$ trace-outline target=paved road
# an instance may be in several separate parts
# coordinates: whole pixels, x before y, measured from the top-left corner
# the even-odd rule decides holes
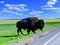
[[[45,35],[36,40],[32,42],[28,43],[28,45],[60,45],[60,27],[56,27],[58,28],[52,29],[52,31]]]

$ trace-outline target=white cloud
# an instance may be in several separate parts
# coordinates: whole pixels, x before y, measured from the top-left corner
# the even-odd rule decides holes
[[[42,11],[33,11],[29,13],[33,16],[41,16],[39,15],[44,13]]]
[[[22,16],[20,15],[24,14],[16,11],[7,10],[6,8],[6,10],[2,10],[3,13],[13,14],[14,16],[14,14],[17,15]]]
[[[48,8],[49,6],[49,8],[54,6],[52,5],[43,5],[45,6],[41,6],[41,8]]]
[[[23,6],[23,7],[28,5],[22,4],[15,5],[9,4],[5,4],[5,6],[10,7],[19,7]]]
[[[2,8],[1,12],[0,13],[2,12],[3,15],[12,15],[10,16],[15,15],[19,16],[18,15],[20,16],[23,15],[24,12],[30,10],[24,7],[28,5],[22,4],[13,5],[11,4],[5,4],[5,8]]]
[[[56,2],[57,2],[57,0],[51,0],[49,1]]]
[[[55,4],[60,2],[57,0],[50,0],[43,6],[41,6],[42,10],[48,11],[46,10],[51,11],[55,13],[60,13],[60,7],[55,6],[53,5],[57,5]]]
[[[40,14],[44,12],[41,11],[34,11],[29,14]]]
[[[56,7],[53,11],[53,12],[58,13],[60,13],[60,7]]]
[[[2,13],[1,11],[0,14]]]
[[[60,13],[60,10],[56,10],[57,13]]]
[[[56,0],[50,0],[46,3],[49,5],[52,5],[56,3],[58,1]]]
[[[6,3],[4,1],[0,1],[0,4]]]
[[[60,10],[60,7],[54,7],[53,5],[57,4],[55,3],[59,1],[55,0],[50,0],[45,4],[47,5],[41,6],[42,10],[55,10],[53,11],[58,10]]]
[[[41,6],[42,8],[47,7],[45,8],[49,7],[53,7],[53,5],[55,5],[57,1],[58,0],[50,0],[45,4],[47,5]]]
[[[53,11],[57,10],[60,10],[60,7],[49,7],[45,8],[42,8],[42,10],[55,10]]]
[[[55,4],[55,2],[47,2],[48,6],[49,5]]]
[[[9,4],[5,4],[6,7],[10,10],[14,10],[22,12],[26,11],[30,10],[24,7],[28,5],[23,4],[13,5]]]

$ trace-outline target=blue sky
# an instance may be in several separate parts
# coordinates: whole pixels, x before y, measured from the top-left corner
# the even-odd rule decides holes
[[[20,19],[28,17],[32,17],[45,18],[60,18],[60,0],[0,0],[0,19]]]

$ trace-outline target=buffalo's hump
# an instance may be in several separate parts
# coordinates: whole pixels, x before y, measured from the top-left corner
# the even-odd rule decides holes
[[[28,18],[22,19],[22,20],[17,22],[16,26],[19,28],[22,27],[22,28],[26,26],[29,27],[29,26],[33,26],[38,22],[38,18],[34,17],[30,17]]]

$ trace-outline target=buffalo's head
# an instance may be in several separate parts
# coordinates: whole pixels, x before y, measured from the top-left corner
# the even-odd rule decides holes
[[[39,25],[39,29],[42,31],[43,31],[44,25],[44,20],[40,19],[42,20],[39,20],[38,25]]]

